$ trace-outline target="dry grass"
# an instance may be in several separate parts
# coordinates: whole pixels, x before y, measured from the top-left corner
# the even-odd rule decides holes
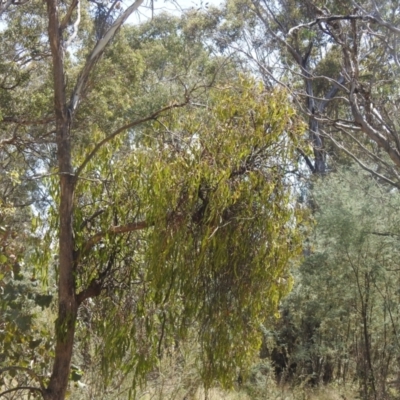
[[[272,369],[268,362],[256,360],[254,365],[245,382],[234,390],[223,390],[217,387],[213,388],[206,393],[203,389],[197,363],[193,355],[194,346],[181,346],[178,351],[172,352],[159,363],[158,367],[149,375],[144,387],[136,391],[134,400],[357,400],[356,391],[341,385],[318,388],[312,388],[305,386],[283,386],[276,383]],[[71,389],[71,395],[70,400],[91,400],[95,399],[110,400],[127,400],[132,382],[128,375],[106,393],[102,391],[97,383],[99,378],[98,370],[93,369],[91,377],[87,373],[83,380],[87,386],[78,388],[75,384]]]
[[[173,393],[168,394],[164,392],[161,396],[156,391],[148,390],[147,393],[143,393],[138,399],[145,400],[187,400],[261,400],[346,400],[357,400],[356,393],[350,390],[331,387],[323,388],[319,389],[299,388],[292,389],[288,388],[279,388],[276,386],[270,388],[263,393],[258,393],[256,397],[253,397],[244,391],[225,391],[215,388],[210,390],[206,396],[204,390],[199,389],[190,397],[183,391],[178,389]]]

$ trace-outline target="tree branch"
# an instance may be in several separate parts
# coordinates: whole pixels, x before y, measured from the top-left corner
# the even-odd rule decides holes
[[[70,21],[74,10],[79,2],[79,0],[73,0],[66,14],[60,24],[60,29],[63,30],[66,28]]]
[[[372,169],[368,167],[351,152],[331,137],[330,136],[330,140],[335,144],[335,146],[342,150],[347,154],[355,161],[356,161],[359,166],[366,171],[388,183],[395,187],[400,189],[400,184],[399,184],[380,174]]]
[[[352,113],[355,119],[355,123],[359,125],[362,130],[368,137],[374,141],[381,147],[385,150],[396,166],[400,167],[400,152],[393,148],[390,144],[388,140],[379,132],[370,125],[364,118],[359,108],[356,96],[354,92],[355,82],[352,83],[353,88],[350,93],[349,97]]]
[[[21,125],[39,125],[46,124],[51,122],[55,122],[55,118],[54,117],[50,117],[37,120],[30,120],[23,117],[3,117],[1,121],[0,122],[9,123],[15,123]]]
[[[99,232],[90,238],[86,243],[83,248],[78,255],[78,259],[85,255],[99,242],[106,236],[114,235],[136,231],[140,230],[145,229],[153,225],[148,223],[147,221],[141,221],[137,222],[134,222],[123,225],[115,226],[110,228],[106,231]]]
[[[9,389],[0,393],[0,397],[13,392],[21,390],[30,390],[39,391],[42,395],[43,397],[44,392],[45,391],[41,389],[36,387],[26,386],[20,386],[18,387]]]
[[[163,108],[155,112],[149,116],[132,122],[128,124],[121,127],[111,134],[96,144],[93,150],[88,154],[83,162],[76,171],[76,177],[80,177],[79,176],[86,166],[95,155],[99,151],[102,146],[113,139],[118,135],[123,132],[134,127],[149,121],[154,120],[162,113],[170,109],[183,107],[189,103],[189,98],[187,97],[183,103],[174,103]]]
[[[351,138],[362,150],[364,152],[370,157],[377,162],[380,163],[393,172],[397,179],[400,181],[398,174],[395,172],[391,166],[378,156],[365,147],[359,140],[346,129],[342,126],[339,124],[335,124],[334,126]],[[330,138],[330,134],[325,134],[326,136]]]
[[[18,370],[26,372],[29,376],[37,381],[39,381],[38,382],[40,386],[40,390],[39,388],[35,388],[35,390],[45,391],[45,387],[42,378],[38,375],[32,370],[28,368],[24,367],[16,366],[10,366],[8,367],[7,367],[0,369],[0,375],[4,372],[10,371],[13,370]],[[1,398],[1,394],[0,396]]]
[[[73,25],[73,31],[70,37],[67,42],[66,41],[65,48],[66,48],[70,45],[77,35],[81,18],[80,0],[75,0],[77,9],[77,17],[75,22]]]
[[[300,67],[301,65],[302,67],[302,58],[300,54],[285,40],[275,33],[271,28],[269,23],[264,17],[261,13],[256,0],[252,0],[252,4],[253,4],[255,9],[254,11],[255,13],[260,19],[263,23],[265,27],[272,36],[285,47],[287,48],[287,49],[296,61]],[[274,14],[271,15],[274,17]]]
[[[106,47],[114,37],[117,32],[129,16],[140,7],[144,0],[137,0],[121,14],[107,31],[103,37],[96,44],[88,58],[79,76],[72,94],[69,106],[69,111],[71,115],[71,120],[75,113],[82,95],[85,89],[87,80],[91,71],[103,53]]]
[[[387,22],[383,20],[380,16],[376,16],[368,14],[366,15],[361,15],[352,14],[348,15],[328,15],[316,18],[316,19],[308,23],[300,24],[296,26],[291,28],[288,33],[289,36],[298,30],[304,28],[310,28],[322,22],[328,23],[330,22],[346,20],[350,21],[354,21],[358,20],[367,21],[373,22],[385,27],[391,31],[395,33],[400,34],[400,29],[395,27],[394,25]]]

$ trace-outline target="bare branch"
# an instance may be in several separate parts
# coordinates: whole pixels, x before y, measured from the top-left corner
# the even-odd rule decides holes
[[[342,150],[352,158],[361,168],[382,180],[390,184],[391,185],[400,189],[400,184],[399,184],[380,174],[367,166],[358,158],[351,152],[331,137],[331,141],[335,144],[335,146]]]
[[[73,0],[66,14],[60,24],[60,29],[63,30],[65,29],[70,22],[72,15],[72,14],[74,10],[78,4],[80,0]]]
[[[271,35],[283,45],[284,45],[291,54],[298,64],[299,65],[301,66],[303,61],[301,56],[287,41],[283,39],[272,30],[269,23],[264,17],[260,11],[260,10],[256,1],[257,0],[252,0],[252,2],[255,8],[255,10],[253,10],[258,17],[263,23],[265,27]],[[272,13],[273,17],[275,16]]]
[[[73,32],[68,40],[65,45],[65,49],[66,48],[70,45],[77,35],[81,18],[80,0],[76,0],[73,2],[76,2],[77,14],[77,18],[74,24],[73,25]]]
[[[20,386],[18,387],[9,389],[0,393],[0,397],[1,397],[7,394],[17,391],[22,390],[39,391],[42,395],[43,397],[44,392],[45,391],[41,389],[36,387],[26,386]]]
[[[371,139],[377,143],[381,147],[385,150],[396,166],[400,167],[400,152],[392,147],[387,139],[378,131],[374,128],[366,121],[361,112],[359,108],[356,96],[354,92],[355,82],[351,85],[353,86],[349,97],[352,113],[355,119],[355,123],[359,125],[364,133]]]
[[[336,126],[340,131],[344,133],[354,141],[362,150],[365,153],[377,162],[378,162],[390,169],[390,165],[388,164],[382,159],[373,153],[364,146],[356,137],[352,135],[349,131],[339,124],[335,124],[335,128]],[[327,137],[330,137],[330,134],[326,134]]]
[[[136,0],[133,4],[126,9],[116,20],[101,39],[96,44],[88,58],[79,76],[70,100],[69,111],[72,118],[77,109],[80,100],[85,89],[86,83],[90,73],[103,53],[106,47],[114,37],[117,32],[129,16],[141,6],[144,0]]]
[[[332,22],[340,20],[349,20],[360,19],[364,19],[364,17],[359,15],[349,15],[345,16],[341,15],[329,15],[331,16],[327,16],[319,17],[309,23],[301,24],[291,28],[288,32],[288,36],[292,35],[297,31],[303,28],[310,28],[322,22],[329,23],[327,22]]]

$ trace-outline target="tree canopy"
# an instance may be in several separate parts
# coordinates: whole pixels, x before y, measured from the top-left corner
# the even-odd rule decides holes
[[[70,380],[78,379],[76,369],[70,372],[76,338],[99,337],[105,386],[119,368],[140,378],[153,369],[164,348],[194,332],[199,344],[199,368],[206,387],[216,380],[230,386],[239,368],[249,362],[260,342],[258,327],[267,312],[276,312],[279,301],[292,285],[288,266],[301,255],[301,226],[305,213],[296,203],[291,174],[297,169],[297,148],[307,148],[303,138],[304,127],[282,89],[270,90],[246,74],[238,74],[237,65],[213,53],[199,39],[188,34],[189,21],[164,15],[138,28],[121,28],[123,21],[142,4],[139,0],[126,7],[102,3],[73,1],[69,4],[48,0],[46,8],[42,3],[4,4],[5,29],[1,33],[6,42],[3,73],[4,95],[1,150],[8,181],[0,182],[21,192],[31,206],[20,215],[33,226],[31,232],[22,226],[9,229],[2,219],[6,233],[1,258],[3,291],[16,280],[12,267],[24,261],[24,278],[36,284],[38,277],[47,291],[33,297],[39,306],[47,307],[53,296],[58,305],[48,311],[54,315],[54,341],[41,342],[41,333],[33,332],[29,344],[35,357],[29,360],[7,355],[2,366],[4,394],[26,390],[48,399],[64,399]],[[27,246],[11,256],[6,236],[21,237],[27,235]],[[2,216],[17,205],[13,190],[2,201]],[[80,319],[82,311],[90,314],[90,323]],[[4,350],[14,338],[7,336],[3,340]],[[5,308],[10,307],[14,298],[5,298]]]
[[[259,349],[269,359],[277,381],[308,384],[357,382],[362,400],[399,398],[397,333],[400,329],[397,308],[398,201],[400,153],[397,116],[399,100],[398,72],[399,2],[280,0],[228,0],[218,8],[204,4],[174,15],[152,9],[154,15],[146,22],[128,23],[132,15],[146,6],[143,1],[61,0],[0,1],[0,293],[0,397],[24,396],[49,400],[68,398],[75,385],[94,388],[91,395],[98,396],[130,380],[127,397],[136,397],[135,390],[154,375],[158,365],[188,345],[203,387],[228,387],[244,379]]]

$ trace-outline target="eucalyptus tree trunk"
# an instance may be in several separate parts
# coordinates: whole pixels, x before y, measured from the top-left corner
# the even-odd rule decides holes
[[[97,145],[85,162],[74,172],[72,158],[71,123],[85,89],[90,74],[106,48],[128,17],[142,4],[144,0],[136,0],[122,12],[98,40],[88,57],[77,79],[74,89],[71,94],[67,95],[64,62],[64,50],[73,39],[74,35],[65,43],[63,39],[63,33],[71,22],[73,13],[77,9],[78,16],[75,25],[79,25],[80,18],[79,14],[80,0],[72,0],[65,15],[60,20],[59,9],[59,0],[46,0],[47,4],[48,24],[48,34],[51,51],[53,67],[54,110],[56,125],[56,138],[58,169],[60,190],[59,207],[59,266],[58,297],[58,317],[56,323],[56,342],[53,368],[48,387],[41,391],[45,400],[64,400],[68,384],[73,348],[78,306],[84,299],[99,295],[101,288],[101,282],[95,280],[85,289],[79,293],[76,292],[75,273],[78,257],[78,253],[73,233],[74,193],[76,184],[79,174],[94,154],[103,144],[128,128],[140,122],[136,121],[120,129]],[[153,115],[146,119],[153,119]]]
[[[77,311],[77,304],[75,292],[74,265],[73,213],[75,178],[73,171],[71,156],[70,115],[67,104],[64,68],[64,50],[62,44],[62,34],[59,22],[57,0],[47,0],[47,6],[49,23],[48,30],[52,56],[53,66],[54,92],[54,108],[56,120],[56,136],[60,191],[59,210],[59,270],[58,293],[58,317],[56,323],[56,343],[54,364],[49,384],[44,395],[46,400],[64,399],[68,384],[70,366],[72,357]]]

